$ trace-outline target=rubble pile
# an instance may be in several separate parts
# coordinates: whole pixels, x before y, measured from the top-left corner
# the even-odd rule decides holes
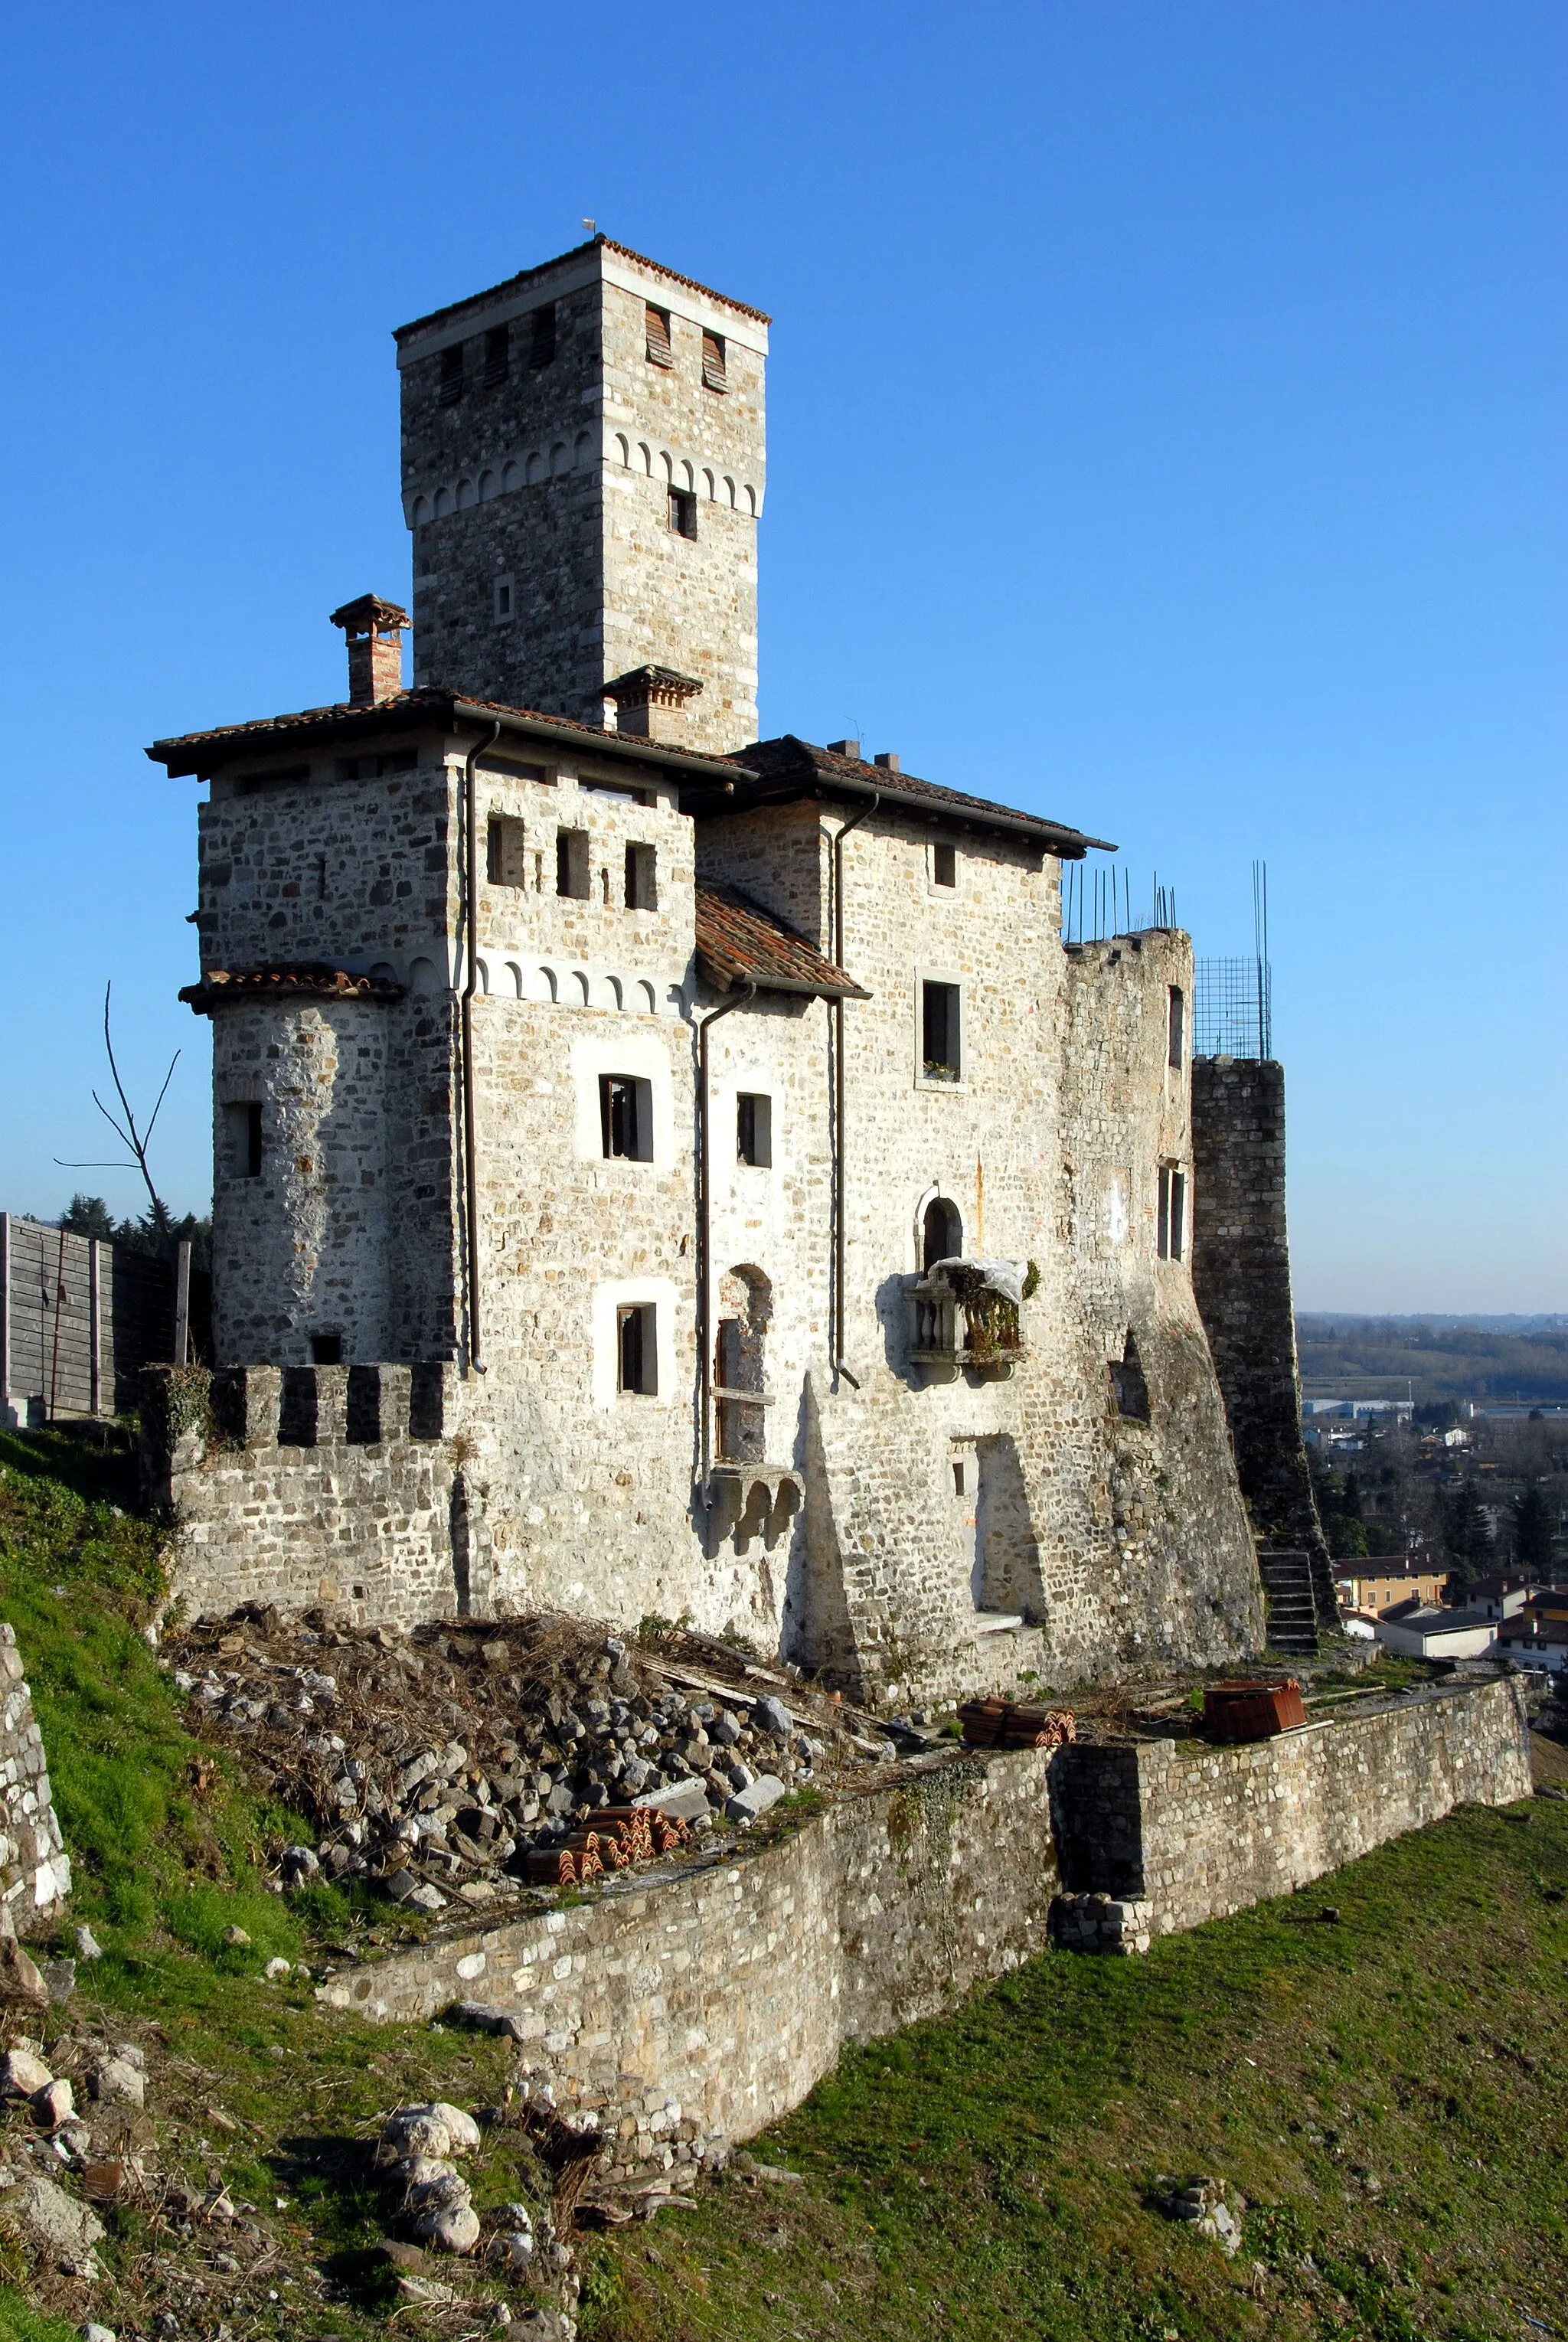
[[[224,1623],[186,1627],[166,1637],[162,1655],[202,1736],[242,1752],[249,1770],[315,1826],[318,1845],[284,1847],[275,1866],[283,1886],[363,1881],[411,1911],[439,1912],[454,1899],[480,1906],[534,1885],[573,1885],[664,1855],[712,1827],[715,1815],[744,1827],[790,1793],[899,1753],[883,1732],[834,1700],[724,1646],[675,1633],[649,1647],[580,1623],[544,1617],[490,1625],[456,1621],[401,1635],[384,1627],[354,1630],[314,1612],[299,1621],[252,1606]]]

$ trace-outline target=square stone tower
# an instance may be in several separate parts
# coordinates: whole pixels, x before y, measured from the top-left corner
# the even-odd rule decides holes
[[[756,737],[756,528],[764,497],[766,317],[597,235],[586,245],[399,329],[404,514],[414,535],[414,684],[727,754]]]

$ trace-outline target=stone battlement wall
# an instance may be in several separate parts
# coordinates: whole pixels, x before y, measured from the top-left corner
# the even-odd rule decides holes
[[[71,1874],[54,1807],[44,1748],[13,1627],[0,1624],[0,1932],[23,1937],[49,1927],[56,1921],[71,1887]]]
[[[1503,1805],[1530,1795],[1527,1734],[1511,1680],[1445,1686],[1240,1748],[1164,1741],[922,1759],[884,1787],[830,1807],[772,1845],[719,1852],[699,1866],[614,1880],[594,1900],[475,1932],[451,1935],[331,1978],[319,1997],[378,2021],[424,2021],[464,1999],[512,2018],[524,2063],[569,2112],[594,2110],[619,2161],[699,2160],[708,2142],[750,2137],[801,2102],[848,2041],[868,2040],[934,2014],[1044,1949],[1051,1933],[1122,1952],[1303,1883],[1467,1801]],[[1132,1913],[1058,1897],[1059,1853],[1066,1886],[1138,1898]]]

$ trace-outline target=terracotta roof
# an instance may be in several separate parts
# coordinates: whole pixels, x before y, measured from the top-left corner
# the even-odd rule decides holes
[[[596,235],[584,244],[499,283],[394,329],[396,339],[437,324],[469,307],[525,285],[529,282],[595,248],[604,248],[648,268],[671,282],[684,286],[731,309],[765,324],[772,323],[769,314],[721,294],[708,286],[602,235]]]
[[[426,687],[402,693],[375,704],[341,703],[157,740],[145,751],[151,760],[164,764],[172,776],[206,773],[216,761],[231,761],[233,754],[321,745],[342,736],[366,736],[417,722],[446,726],[491,716],[502,719],[503,728],[564,736],[574,742],[590,741],[602,752],[706,772],[721,784],[733,780],[734,766],[729,758],[613,733],[571,719],[468,697],[447,689]]]
[[[697,951],[704,973],[720,990],[750,981],[761,989],[831,998],[871,996],[842,970],[824,958],[807,939],[739,891],[698,881],[696,887],[695,935]]]
[[[326,964],[268,966],[244,971],[209,970],[198,983],[183,987],[177,996],[198,1014],[208,1014],[221,1003],[261,997],[290,997],[309,996],[385,1002],[402,998],[405,986],[393,979],[355,973]]]
[[[728,762],[744,767],[755,776],[753,786],[740,782],[720,800],[696,799],[689,809],[697,813],[744,812],[772,798],[838,792],[863,800],[876,791],[884,804],[931,816],[945,813],[954,823],[1032,838],[1045,851],[1063,859],[1081,859],[1089,849],[1112,850],[1108,843],[1065,826],[834,752],[788,735],[739,750]]]

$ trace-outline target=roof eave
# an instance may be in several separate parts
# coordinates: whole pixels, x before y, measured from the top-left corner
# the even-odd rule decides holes
[[[904,787],[892,775],[875,779],[824,769],[807,743],[798,743],[799,760],[773,776],[756,774],[752,766],[741,763],[740,769],[753,775],[751,786],[737,783],[732,795],[694,810],[713,813],[748,810],[763,803],[784,802],[807,795],[841,795],[861,802],[875,800],[919,815],[925,822],[951,821],[1030,839],[1062,860],[1080,860],[1091,850],[1115,852],[1114,845],[1038,817],[972,803],[947,805]]]

